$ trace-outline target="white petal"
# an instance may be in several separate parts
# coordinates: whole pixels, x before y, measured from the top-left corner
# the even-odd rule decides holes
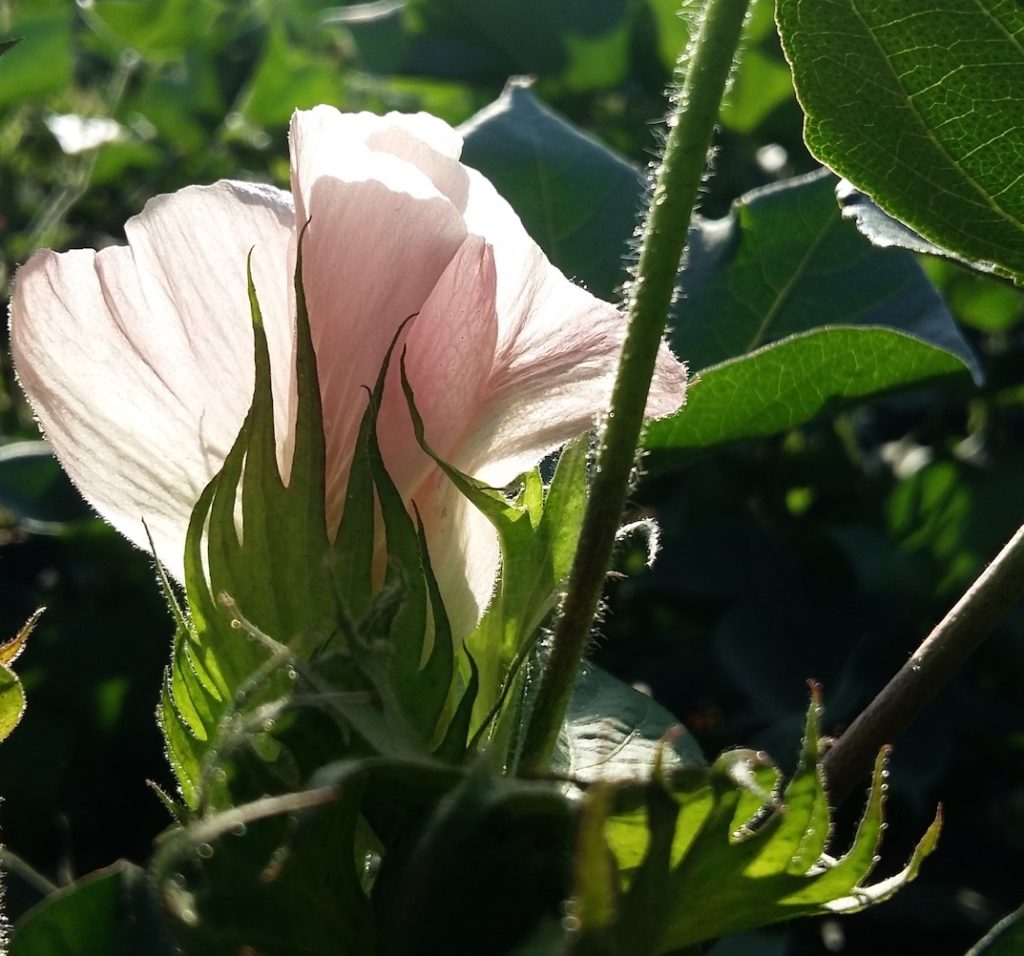
[[[287,195],[271,188],[224,182],[154,199],[126,225],[129,247],[36,254],[17,274],[11,309],[11,340],[16,369],[41,424],[70,477],[100,514],[138,545],[147,546],[143,520],[149,525],[160,558],[180,580],[185,530],[198,494],[223,462],[251,402],[253,379],[252,334],[246,290],[246,260],[252,249],[253,272],[271,348],[280,447],[284,455],[292,385],[289,248],[293,234],[293,214]]]

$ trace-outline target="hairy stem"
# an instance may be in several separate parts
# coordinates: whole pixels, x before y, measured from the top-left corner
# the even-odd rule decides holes
[[[719,111],[750,0],[707,0],[701,24],[689,51],[680,60],[676,73],[683,86],[669,118],[669,133],[645,223],[640,258],[628,298],[628,325],[607,419],[601,434],[595,475],[564,602],[527,729],[520,762],[523,769],[537,771],[548,765],[594,620],[627,492],[643,421],[643,413],[689,227]]]
[[[834,806],[840,804],[860,780],[867,777],[879,748],[897,738],[946,684],[1024,593],[1024,531],[1021,527],[942,621],[938,624],[904,665],[842,735],[824,758],[824,768],[830,800]]]

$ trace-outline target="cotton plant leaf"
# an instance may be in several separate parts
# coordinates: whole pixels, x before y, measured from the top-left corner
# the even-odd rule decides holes
[[[786,338],[824,326],[893,329],[953,354],[978,377],[978,362],[939,295],[913,257],[898,249],[879,249],[864,240],[852,223],[845,221],[836,199],[836,178],[824,169],[807,175],[752,190],[736,200],[727,216],[717,220],[698,220],[691,230],[687,263],[679,283],[683,293],[670,334],[671,345],[700,372]]]
[[[26,707],[26,697],[21,681],[10,665],[18,658],[25,648],[28,639],[46,608],[39,608],[29,618],[14,637],[0,644],[0,742],[7,738],[20,722]]]
[[[175,956],[177,949],[172,945],[145,873],[141,868],[124,859],[53,892],[25,914],[17,923],[10,943],[9,956]]]
[[[522,80],[512,80],[497,99],[460,127],[465,139],[463,162],[483,172],[510,204],[553,263],[594,294],[612,302],[627,278],[626,257],[646,188],[643,175],[626,160],[548,109]],[[680,5],[673,1],[673,18]]]
[[[180,945],[192,956],[254,950],[269,956],[314,956],[341,947],[347,951],[372,952],[373,920],[362,884],[355,849],[364,782],[353,774],[340,786],[321,787],[262,799],[200,818],[162,838],[149,872],[158,893],[166,920]]]
[[[569,888],[575,814],[574,804],[548,783],[495,775],[485,761],[461,773],[457,782],[444,797],[414,814],[405,814],[406,828],[395,848],[385,854],[373,895],[380,931],[380,952],[425,953],[441,948],[451,952],[477,952],[482,945],[491,952],[508,952],[541,921],[560,919],[562,903]]]
[[[67,89],[72,81],[74,59],[73,44],[75,18],[73,10],[52,5],[34,4],[18,5],[17,9],[10,10],[3,26],[11,35],[3,39],[0,51],[0,107],[7,107],[34,99],[41,99]]]
[[[694,739],[671,713],[649,697],[590,664],[585,664],[574,684],[560,740],[554,770],[583,783],[626,781],[640,782],[649,780],[655,766],[670,769],[687,766],[706,766],[706,761]]]
[[[824,170],[744,194],[722,220],[698,220],[691,231],[687,262],[680,279],[681,296],[670,323],[669,338],[676,352],[687,359],[694,376],[684,410],[649,425],[644,442],[651,449],[678,450],[708,447],[732,440],[769,435],[843,409],[874,395],[969,372],[976,381],[983,379],[980,363],[917,261],[903,248],[874,248],[844,216],[835,199],[836,178]]]
[[[59,465],[48,442],[40,440],[12,442],[0,448],[0,505],[14,517],[22,527],[34,534],[51,534],[60,532],[68,523],[90,519],[92,513]]]
[[[1024,950],[1024,905],[997,923],[965,956],[1015,956]]]
[[[419,78],[435,78],[489,85],[502,83],[509,75],[539,75],[577,92],[608,88],[622,80],[628,70],[630,47],[637,24],[637,7],[622,0],[595,0],[587,5],[546,3],[541,0],[527,0],[511,6],[499,0],[468,3],[463,0],[413,0],[400,4],[359,3],[331,11],[326,22],[344,24],[365,68],[378,75],[402,74]]]
[[[782,0],[776,5],[779,30],[805,117],[805,138],[813,154],[872,197],[881,208],[929,240],[986,271],[994,270],[1024,283],[1024,183],[1020,163],[1024,137],[1019,105],[1024,96],[1024,10],[1016,0],[909,0],[896,11],[889,0],[830,0],[816,3]]]
[[[827,853],[832,828],[820,760],[818,717],[820,702],[814,690],[798,769],[784,788],[779,787],[780,773],[762,754],[746,751],[725,752],[709,767],[660,768],[644,788],[609,785],[594,798],[611,807],[605,813],[604,835],[618,872],[620,921],[611,940],[620,947],[610,952],[665,953],[729,934],[800,916],[852,912],[886,899],[915,877],[924,858],[934,850],[940,826],[940,816],[926,831],[907,866],[893,877],[872,884],[866,881],[878,858],[886,787],[886,751],[878,756],[867,804],[856,835],[848,851],[836,859]],[[629,907],[644,917],[627,917]],[[632,940],[634,949],[621,948]]]
[[[0,665],[0,741],[5,740],[12,732],[20,722],[26,707],[26,699],[24,689],[19,678],[12,669],[5,665]]]
[[[871,397],[892,392],[912,382],[921,385],[964,373],[964,366],[953,354],[897,331],[881,328],[824,327],[791,336],[737,359],[728,360],[701,373],[688,390],[684,412],[649,424],[644,443],[649,449],[669,452],[712,447],[725,442],[773,435],[819,417],[837,413]]]

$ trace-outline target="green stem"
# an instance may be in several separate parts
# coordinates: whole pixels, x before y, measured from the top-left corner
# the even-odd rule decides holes
[[[628,326],[607,420],[602,431],[596,470],[567,591],[524,740],[520,764],[526,771],[541,771],[550,760],[594,620],[630,482],[650,384],[676,282],[687,233],[700,188],[716,122],[750,0],[707,0],[700,26],[688,52],[678,61],[677,76],[683,84],[669,119],[669,134],[647,215],[637,272],[628,296]]]
[[[866,779],[879,748],[895,740],[948,682],[1024,594],[1024,530],[1022,526],[941,622],[933,630],[904,665],[827,752],[823,762],[830,802],[835,806],[839,805],[859,781]]]

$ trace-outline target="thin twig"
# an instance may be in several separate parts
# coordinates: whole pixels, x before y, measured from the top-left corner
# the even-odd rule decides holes
[[[842,735],[823,759],[831,804],[839,805],[859,781],[868,775],[878,748],[894,741],[948,682],[1024,594],[1024,530],[1022,526],[952,609],[928,636],[911,657]]]

